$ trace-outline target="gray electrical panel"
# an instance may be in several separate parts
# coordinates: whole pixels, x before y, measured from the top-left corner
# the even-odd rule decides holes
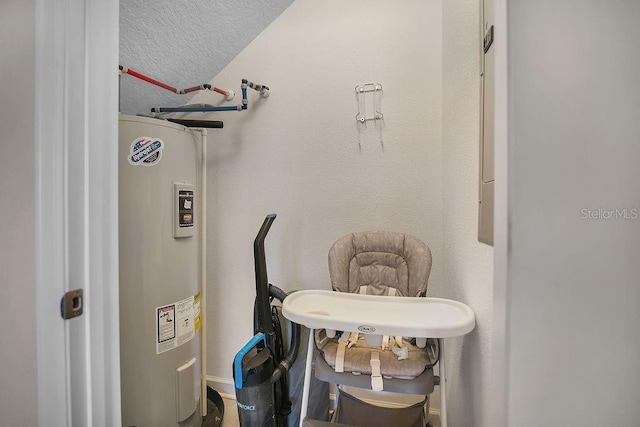
[[[480,135],[479,199],[478,240],[493,246],[494,234],[494,98],[494,89],[495,81],[494,72],[495,54],[494,41],[496,34],[493,23],[493,0],[483,0],[481,7],[481,36],[480,50],[481,54]]]

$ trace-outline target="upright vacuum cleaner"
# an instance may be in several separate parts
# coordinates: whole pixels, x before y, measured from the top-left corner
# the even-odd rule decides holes
[[[283,302],[287,295],[284,291],[268,283],[264,244],[265,238],[277,214],[269,214],[265,219],[254,241],[254,251],[256,286],[256,298],[254,308],[254,336],[234,357],[233,370],[240,425],[247,427],[286,427],[287,415],[291,412],[287,376],[287,372],[297,357],[300,335],[300,325],[291,323],[291,336],[286,358],[284,354],[284,345],[278,308],[271,305],[273,299]]]

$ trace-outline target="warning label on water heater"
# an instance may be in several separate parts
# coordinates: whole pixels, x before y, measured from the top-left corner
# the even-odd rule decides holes
[[[191,340],[195,335],[195,321],[194,298],[193,296],[186,299],[170,304],[156,308],[155,312],[156,320],[156,355],[173,349]]]
[[[174,213],[173,236],[175,238],[184,238],[193,236],[195,228],[194,215],[195,206],[194,195],[195,188],[194,185],[184,182],[173,182],[174,192]]]
[[[178,195],[179,201],[178,205],[179,213],[179,218],[178,222],[180,228],[191,227],[194,225],[193,218],[193,190],[179,190]]]
[[[196,333],[200,330],[202,321],[201,314],[201,299],[200,292],[199,292],[195,295],[194,300],[194,311],[195,315],[194,328]]]

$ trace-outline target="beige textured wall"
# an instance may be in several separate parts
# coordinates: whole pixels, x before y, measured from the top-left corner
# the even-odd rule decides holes
[[[443,284],[442,295],[468,304],[476,314],[476,329],[470,334],[462,338],[451,339],[448,343],[449,407],[448,413],[450,425],[456,427],[489,427],[489,396],[491,392],[490,372],[492,356],[491,351],[493,303],[493,248],[477,241],[479,144],[479,2],[475,0],[457,0],[443,2],[443,230]]]
[[[442,13],[440,0],[407,0],[392,2],[382,0],[324,1],[297,0],[211,81],[218,86],[238,89],[242,77],[271,86],[271,97],[262,100],[250,89],[249,109],[243,113],[231,112],[210,115],[225,121],[225,129],[210,131],[208,236],[209,252],[208,277],[209,375],[230,379],[232,357],[252,334],[252,309],[255,292],[252,243],[266,213],[279,213],[266,241],[267,258],[270,281],[288,291],[296,289],[330,289],[326,256],[332,241],[353,230],[386,229],[411,233],[429,243],[434,259],[431,287],[435,290],[442,279],[443,264],[442,243]],[[354,86],[374,81],[383,84],[382,108],[384,124],[356,124],[357,105]],[[197,96],[192,102],[219,103],[219,95]],[[381,125],[383,145],[379,142]]]

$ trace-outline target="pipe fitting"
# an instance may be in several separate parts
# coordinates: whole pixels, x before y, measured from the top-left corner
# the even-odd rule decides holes
[[[224,99],[227,101],[231,101],[235,98],[235,94],[233,90],[229,90],[227,95],[226,95]]]

